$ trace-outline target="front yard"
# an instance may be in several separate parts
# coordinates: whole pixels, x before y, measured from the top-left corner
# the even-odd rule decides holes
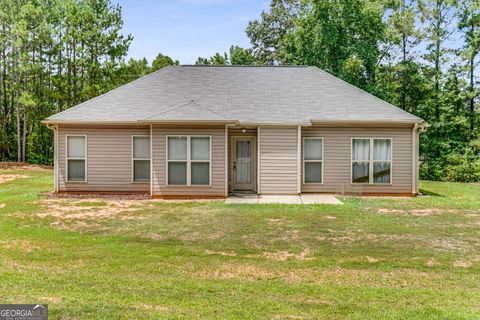
[[[423,182],[421,188],[430,196],[413,199],[342,198],[343,206],[315,205],[308,206],[266,205],[226,205],[219,201],[207,202],[175,203],[145,200],[73,199],[48,199],[40,193],[51,190],[53,182],[51,170],[28,168],[0,169],[0,303],[48,303],[51,319],[215,318],[220,319],[268,318],[273,319],[480,319],[480,185],[447,183]]]

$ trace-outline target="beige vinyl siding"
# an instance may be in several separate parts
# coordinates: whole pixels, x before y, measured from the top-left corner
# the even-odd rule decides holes
[[[228,130],[228,162],[229,166],[228,175],[229,187],[229,191],[232,191],[232,174],[231,169],[232,161],[232,144],[231,146],[233,136],[246,137],[257,137],[257,128],[255,127],[244,127],[238,126],[240,127],[229,127]],[[247,129],[245,133],[242,132],[242,128],[243,128]],[[255,158],[254,163],[254,165],[257,166],[257,162]],[[255,146],[255,150],[257,148],[256,144]]]
[[[77,191],[100,192],[149,192],[150,188],[149,182],[139,183],[132,183],[131,179],[132,169],[132,160],[131,147],[132,135],[150,135],[149,126],[68,126],[60,125],[58,131],[58,161],[58,181],[59,191]],[[87,166],[87,182],[67,182],[66,163],[66,135],[86,135],[87,139],[87,154],[86,158]]]
[[[191,126],[187,127],[178,126],[172,127],[165,127],[153,125],[153,132],[152,149],[153,153],[153,196],[225,196],[225,126],[203,127],[195,127]],[[185,136],[206,135],[211,136],[211,186],[189,186],[167,185],[166,176],[166,136]]]
[[[259,132],[260,146],[259,154],[260,158],[260,194],[297,194],[297,156],[298,152],[297,148],[298,132],[298,127],[261,127]]]
[[[370,127],[312,127],[302,127],[302,137],[309,137],[316,136],[324,138],[324,154],[323,158],[324,170],[323,184],[302,184],[302,192],[341,192],[343,188],[344,192],[373,193],[412,193],[412,127],[392,127],[388,128]],[[356,137],[375,138],[392,138],[392,184],[351,184],[351,139]]]

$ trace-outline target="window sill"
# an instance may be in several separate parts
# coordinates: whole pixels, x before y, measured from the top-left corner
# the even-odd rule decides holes
[[[350,185],[386,185],[384,186],[390,185],[394,185],[391,183],[350,183]]]
[[[175,188],[187,188],[185,187],[192,188],[210,188],[213,186],[211,185],[165,185],[166,187]]]

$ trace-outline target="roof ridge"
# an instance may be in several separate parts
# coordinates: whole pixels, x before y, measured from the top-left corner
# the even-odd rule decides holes
[[[374,98],[375,99],[382,102],[387,104],[392,107],[410,116],[412,116],[420,120],[422,120],[421,118],[416,116],[409,112],[398,107],[389,102],[382,99],[372,94],[367,91],[360,88],[340,78],[335,76],[324,70],[315,66],[310,66],[309,68],[318,70],[319,71],[323,73],[332,78],[336,79],[354,89],[355,90]]]
[[[174,66],[175,67],[188,67],[209,68],[309,68],[309,66],[305,65],[289,65],[285,64],[281,65],[257,65],[253,64],[249,65],[204,65],[198,64],[200,65],[192,64],[182,64],[184,65]]]
[[[232,120],[232,118],[231,117],[220,113],[208,107],[200,105],[193,99],[187,103],[177,106],[161,112],[157,114],[144,118],[147,119],[148,119],[173,111],[189,105],[192,104],[196,105],[198,107],[205,109],[222,117],[226,119]]]
[[[108,91],[93,98],[84,101],[79,104],[74,106],[70,108],[68,108],[47,118],[48,119],[54,119],[58,116],[68,111],[70,111],[77,108],[82,106],[86,103],[89,102],[89,103],[94,101],[100,98],[111,94],[123,88],[128,87],[139,81],[144,80],[151,77],[152,76],[172,66],[167,66],[165,67],[157,70],[151,73],[136,79],[132,81]]]
[[[199,104],[194,100],[192,100],[192,103],[198,106],[199,107],[206,109],[218,115],[227,119],[233,120],[232,119],[230,116],[226,115],[223,114],[214,110],[209,107],[205,106],[203,106]]]

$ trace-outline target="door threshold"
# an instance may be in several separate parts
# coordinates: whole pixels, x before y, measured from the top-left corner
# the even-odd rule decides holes
[[[257,195],[257,193],[253,191],[234,191],[229,195],[236,196],[248,196]]]

